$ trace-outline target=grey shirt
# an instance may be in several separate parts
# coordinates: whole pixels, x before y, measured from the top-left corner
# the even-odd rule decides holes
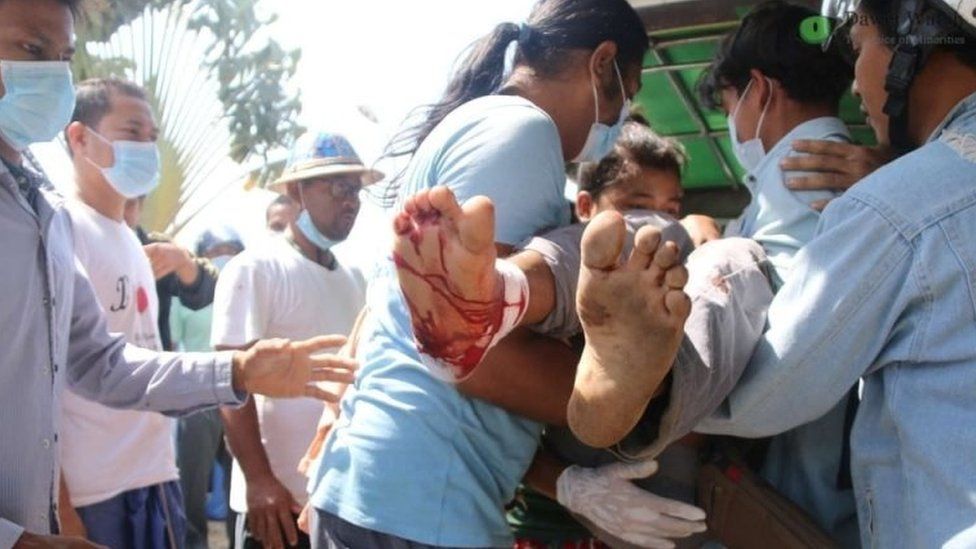
[[[231,354],[187,354],[157,353],[125,345],[122,336],[107,332],[104,316],[88,280],[76,269],[70,221],[59,196],[46,190],[31,191],[33,205],[28,203],[6,166],[0,162],[0,276],[5,288],[0,294],[0,549],[10,549],[24,531],[46,535],[56,526],[56,503],[58,494],[60,394],[66,384],[81,396],[113,407],[175,413],[184,413],[220,404],[239,404],[242,397],[231,388]]]

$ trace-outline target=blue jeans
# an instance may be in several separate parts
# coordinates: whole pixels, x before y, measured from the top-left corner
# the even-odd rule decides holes
[[[87,531],[89,541],[114,549],[183,549],[186,524],[180,487],[176,480],[125,492],[105,501],[76,509]]]

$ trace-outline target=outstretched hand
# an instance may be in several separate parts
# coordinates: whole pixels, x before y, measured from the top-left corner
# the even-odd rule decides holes
[[[235,389],[276,398],[312,397],[329,402],[337,402],[341,395],[325,390],[316,384],[320,382],[351,383],[354,379],[357,361],[332,354],[314,355],[324,350],[338,348],[346,342],[345,335],[321,336],[298,342],[281,339],[259,341],[247,350],[235,353],[233,360],[233,384]]]

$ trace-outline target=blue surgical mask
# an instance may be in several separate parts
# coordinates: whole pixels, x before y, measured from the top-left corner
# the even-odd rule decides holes
[[[117,141],[111,142],[93,130],[91,131],[94,135],[112,147],[114,158],[114,165],[107,168],[98,166],[107,180],[117,192],[127,198],[136,198],[147,194],[158,185],[160,173],[160,159],[157,145],[151,142]]]
[[[594,99],[596,110],[596,120],[592,126],[582,150],[573,161],[578,162],[598,162],[613,151],[615,144],[622,131],[624,123],[631,110],[631,101],[627,99],[620,71],[615,60],[614,65],[621,91],[621,96],[625,98],[617,123],[612,126],[600,123],[598,93],[595,80],[592,82]]]
[[[6,92],[0,100],[0,137],[16,151],[23,151],[31,144],[51,141],[62,131],[70,121],[75,106],[75,96],[71,72],[68,62],[48,61],[37,62],[0,60],[0,75]]]
[[[222,255],[210,259],[210,261],[219,271],[224,269],[227,264],[235,256],[227,255]]]
[[[323,251],[328,251],[341,241],[336,241],[329,238],[322,233],[315,225],[304,203],[304,198],[302,188],[302,183],[299,183],[299,191],[303,209],[296,222],[296,226],[311,243]]]
[[[766,156],[766,152],[759,136],[769,104],[769,99],[765,104],[758,122],[754,138],[744,142],[739,142],[735,122],[740,106],[751,88],[754,81],[750,81],[727,120],[729,131],[729,135],[734,154],[740,165],[750,173],[755,171]]]

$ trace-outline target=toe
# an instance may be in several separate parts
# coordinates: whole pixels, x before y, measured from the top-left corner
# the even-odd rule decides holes
[[[494,229],[495,216],[493,203],[489,198],[482,196],[476,196],[467,201],[463,208],[458,207],[458,213],[456,217],[456,224],[462,245],[471,253],[483,253],[494,245],[495,240]]]
[[[628,262],[628,268],[636,270],[641,270],[645,269],[650,265],[655,253],[661,242],[661,231],[657,227],[647,226],[640,227],[635,236],[634,247]]]
[[[688,281],[688,272],[686,268],[680,265],[678,265],[668,270],[665,274],[664,283],[669,289],[680,290],[684,288]]]
[[[409,233],[413,230],[414,226],[413,222],[409,214],[405,211],[396,214],[393,223],[394,231],[399,236],[403,236]]]
[[[424,190],[414,196],[413,199],[415,203],[418,214],[425,217],[433,213],[433,207],[430,200],[430,191]]]
[[[618,212],[606,211],[595,217],[587,226],[584,232],[581,245],[582,263],[586,268],[605,270],[617,267],[624,244],[626,233],[625,223],[622,217]]]
[[[462,213],[461,208],[454,194],[448,186],[436,186],[427,193],[429,206],[436,210],[442,215],[452,221],[456,222]]]
[[[679,252],[676,244],[670,240],[660,245],[654,254],[651,265],[650,270],[653,274],[656,280],[662,280],[667,271],[677,264],[679,256]]]
[[[679,290],[670,290],[665,296],[665,306],[672,317],[676,320],[682,323],[688,318],[691,308],[691,301],[687,294]]]
[[[406,213],[411,216],[416,216],[418,212],[416,197],[417,195],[409,196],[404,203],[403,210]]]

